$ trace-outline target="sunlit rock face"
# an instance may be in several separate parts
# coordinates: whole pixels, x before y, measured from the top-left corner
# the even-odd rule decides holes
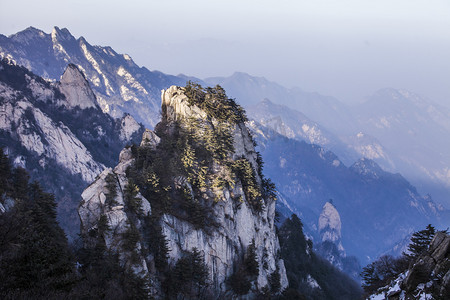
[[[7,59],[0,61],[0,135],[1,145],[15,164],[28,170],[32,180],[38,180],[48,191],[53,193],[58,202],[58,220],[70,239],[75,238],[80,230],[76,210],[82,190],[100,174],[105,168],[115,166],[118,155],[124,145],[139,142],[145,128],[128,115],[116,120],[102,112],[96,101],[96,98],[82,72],[75,65],[68,65],[61,77],[61,81],[47,81]]]
[[[252,289],[245,297],[255,298],[257,292],[270,285],[269,279],[272,274],[279,272],[281,289],[286,288],[288,284],[284,264],[277,254],[280,248],[274,225],[275,209],[275,199],[269,198],[261,199],[262,209],[258,212],[251,206],[242,182],[239,178],[235,178],[235,185],[214,186],[210,183],[201,188],[201,195],[194,193],[195,188],[182,172],[174,171],[170,178],[172,188],[183,187],[195,201],[206,201],[197,197],[205,197],[214,201],[209,203],[212,219],[211,224],[200,227],[193,223],[189,217],[184,218],[166,211],[160,215],[158,223],[167,241],[168,250],[168,264],[173,267],[178,261],[195,248],[201,253],[208,271],[209,293],[218,297],[231,297],[233,293],[226,281],[241,267],[250,245],[254,243],[258,264],[258,275],[252,283]],[[155,282],[157,278],[153,255],[141,255],[132,265],[130,262],[131,252],[124,251],[121,246],[124,242],[123,235],[132,225],[141,232],[146,230],[143,216],[150,216],[156,213],[150,203],[157,199],[146,199],[139,193],[144,213],[138,218],[133,217],[123,193],[129,180],[126,169],[136,163],[132,148],[122,150],[117,168],[105,170],[83,193],[79,211],[82,224],[82,232],[87,246],[95,244],[95,239],[89,239],[89,234],[98,230],[100,219],[105,217],[110,230],[103,237],[106,247],[119,253],[123,264],[131,266],[137,274],[148,275]],[[162,92],[162,104],[163,120],[156,126],[159,131],[146,130],[140,148],[157,153],[159,145],[170,137],[158,136],[156,132],[167,132],[176,136],[187,120],[194,120],[203,126],[220,126],[219,121],[208,117],[207,113],[198,106],[190,104],[183,88],[173,86]],[[230,161],[245,158],[253,169],[257,186],[261,188],[262,178],[258,175],[257,168],[258,160],[251,135],[243,122],[229,125],[234,150],[227,156]],[[105,202],[109,193],[107,177],[111,173],[117,180],[115,204],[109,207]],[[209,174],[210,178],[229,172],[225,164],[219,160],[214,162]],[[140,241],[135,245],[139,249],[147,247],[152,241]],[[154,284],[154,292],[157,297],[158,287]]]

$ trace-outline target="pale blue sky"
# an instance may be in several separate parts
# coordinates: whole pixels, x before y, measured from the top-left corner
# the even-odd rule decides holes
[[[306,90],[333,95],[344,101],[358,101],[378,89],[386,87],[404,88],[416,92],[442,103],[450,103],[450,0],[424,0],[317,0],[313,1],[291,0],[233,0],[221,1],[189,0],[112,1],[98,0],[94,1],[72,0],[11,1],[0,0],[0,33],[9,35],[32,25],[49,33],[53,26],[66,27],[77,37],[83,35],[91,44],[110,45],[119,52],[130,54],[139,65],[173,74],[184,73],[202,78],[210,76],[229,76],[235,71],[241,71],[273,80],[287,86],[298,86]]]

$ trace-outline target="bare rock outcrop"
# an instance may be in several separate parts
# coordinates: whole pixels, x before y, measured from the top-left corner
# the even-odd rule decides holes
[[[97,101],[95,96],[89,85],[89,84],[82,72],[78,68],[75,64],[69,64],[61,77],[60,82],[60,89],[62,93],[66,96],[66,102],[60,103],[68,108],[80,107],[82,109],[89,108],[93,108],[97,107]]]
[[[169,269],[174,269],[179,261],[187,254],[197,250],[204,260],[208,275],[208,287],[206,293],[214,298],[224,298],[236,297],[253,298],[266,288],[270,290],[271,278],[277,278],[282,291],[288,284],[283,260],[278,255],[280,248],[274,225],[275,209],[275,199],[257,191],[259,201],[250,199],[246,183],[230,169],[229,165],[237,161],[243,162],[254,177],[254,188],[262,192],[264,179],[258,170],[259,159],[251,135],[243,122],[239,122],[223,124],[196,105],[189,102],[183,88],[173,86],[162,93],[162,103],[163,119],[156,127],[155,132],[146,129],[141,146],[122,150],[119,166],[113,170],[107,169],[83,193],[79,213],[82,223],[82,233],[86,236],[98,230],[101,218],[106,218],[110,229],[104,236],[105,245],[111,250],[119,253],[123,264],[127,264],[132,253],[123,250],[124,234],[132,225],[142,233],[146,230],[142,215],[137,218],[129,215],[130,207],[123,192],[130,179],[127,174],[145,179],[147,186],[140,187],[144,196],[139,195],[145,214],[157,219],[159,228],[167,243]],[[178,148],[183,142],[172,142],[167,139],[184,134],[197,135],[198,139],[219,127],[229,131],[233,150],[226,155],[227,164],[219,159],[207,157],[199,158],[195,156],[195,151],[181,158],[182,165],[170,170],[171,162],[161,162],[170,186],[163,186],[161,179],[152,164],[165,151],[185,154],[190,145],[184,150]],[[229,280],[242,267],[251,245],[253,245],[257,264],[257,274],[251,282],[251,289],[243,296],[236,295],[230,287]],[[141,241],[135,244],[139,254],[139,263],[133,265],[134,270],[150,276],[153,283],[159,281],[153,254],[139,250],[151,247],[152,240]],[[192,178],[177,169],[204,164],[206,160],[212,161],[208,167],[198,168],[201,172],[195,176],[206,176],[205,183],[196,186],[195,181],[200,179],[196,177]],[[208,210],[208,221],[202,220],[201,226],[195,222],[195,211],[183,210],[184,201],[198,207]],[[108,196],[111,192],[108,176],[116,178],[117,187],[114,205],[108,205]],[[157,298],[162,296],[161,291],[154,283],[152,295]],[[146,190],[149,195],[167,195],[175,199],[164,200],[161,196],[144,198]],[[214,179],[228,178],[230,184],[215,184]],[[172,203],[172,209],[166,210],[161,208],[163,201]],[[188,128],[187,122],[193,121],[200,126],[196,129]],[[135,164],[137,160],[146,166],[144,170],[137,169]],[[185,200],[179,199],[180,195],[176,191],[185,192]],[[85,237],[85,245],[96,242]],[[146,172],[144,177],[139,177],[138,172]],[[169,147],[168,150],[161,150],[160,147]],[[175,145],[177,150],[172,150],[171,145]],[[153,188],[153,193],[147,191]]]
[[[420,284],[425,285],[430,281],[432,285],[437,283],[436,281],[440,281],[439,286],[434,288],[438,289],[437,294],[446,297],[450,296],[450,235],[441,232],[437,232],[430,245],[429,250],[417,260],[410,269],[403,283],[403,286],[406,291],[411,292],[415,291]],[[434,281],[430,280],[431,276],[438,277]]]

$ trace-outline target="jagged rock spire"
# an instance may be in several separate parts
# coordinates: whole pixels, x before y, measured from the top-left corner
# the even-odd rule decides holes
[[[62,92],[66,97],[66,101],[64,105],[71,108],[78,106],[83,109],[93,107],[97,107],[97,103],[96,98],[90,87],[88,82],[82,72],[78,68],[75,64],[69,64],[61,77],[60,82],[60,88]]]

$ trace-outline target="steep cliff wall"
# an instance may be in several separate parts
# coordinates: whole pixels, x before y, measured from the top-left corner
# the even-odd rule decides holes
[[[181,264],[189,255],[199,253],[207,271],[206,284],[198,287],[203,287],[203,294],[220,298],[235,295],[241,297],[253,297],[262,292],[276,293],[288,286],[284,264],[278,254],[280,248],[274,225],[275,209],[275,199],[271,182],[262,176],[260,158],[254,147],[253,139],[245,125],[245,113],[233,100],[228,99],[221,88],[205,89],[195,85],[189,85],[185,88],[172,87],[162,93],[162,120],[155,128],[155,132],[147,131],[140,146],[122,150],[120,164],[113,170],[106,170],[83,194],[79,211],[85,243],[92,247],[100,241],[109,249],[119,253],[124,264],[131,262],[130,266],[150,278],[151,290],[155,296],[164,293],[174,296],[184,292],[182,284],[176,292],[166,288],[168,279],[178,280],[175,275]],[[130,228],[136,229],[139,237],[131,248],[123,247],[129,240],[125,237]],[[140,209],[132,208],[130,200],[133,196],[139,198]],[[183,296],[195,298],[201,295],[191,291]],[[111,175],[118,180],[111,193]],[[134,186],[137,192],[130,198],[130,185]],[[109,228],[100,233],[102,227]],[[167,252],[161,256],[161,249]]]

